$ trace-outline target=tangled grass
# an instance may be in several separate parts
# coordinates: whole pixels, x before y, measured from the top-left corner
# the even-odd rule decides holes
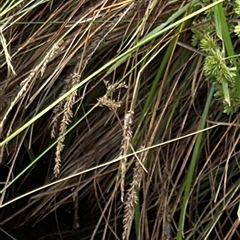
[[[205,5],[199,0],[188,1],[142,0],[57,1],[51,0],[23,1],[4,1],[1,5],[0,15],[1,19],[0,36],[1,45],[0,58],[0,92],[1,172],[0,221],[4,234],[16,234],[15,230],[27,225],[35,226],[35,239],[46,237],[54,239],[159,239],[238,239],[240,234],[237,213],[239,198],[239,112],[229,115],[223,113],[221,104],[213,97],[215,85],[205,81],[204,68],[206,52],[191,45],[193,20],[213,8],[221,6],[221,0]],[[38,232],[38,228],[46,228],[45,232]]]

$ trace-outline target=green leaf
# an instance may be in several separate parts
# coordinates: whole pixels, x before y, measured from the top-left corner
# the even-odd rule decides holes
[[[224,100],[228,103],[229,107],[231,106],[230,97],[228,85],[227,81],[223,80],[225,81],[222,81],[222,87],[224,96]]]

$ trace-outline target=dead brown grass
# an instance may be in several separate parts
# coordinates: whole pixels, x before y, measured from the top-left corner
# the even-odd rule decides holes
[[[1,225],[19,227],[26,223],[36,226],[54,216],[62,235],[70,236],[69,225],[80,226],[79,235],[91,239],[98,237],[120,239],[130,239],[136,232],[134,204],[139,204],[139,233],[142,239],[156,240],[174,238],[176,234],[183,189],[183,183],[187,173],[196,134],[183,138],[188,134],[197,131],[209,87],[205,82],[201,70],[203,59],[197,51],[187,50],[183,46],[190,44],[190,32],[183,29],[178,41],[170,58],[154,88],[154,93],[148,108],[142,117],[143,110],[155,78],[158,74],[163,62],[167,46],[176,36],[172,30],[138,49],[125,61],[110,70],[103,71],[92,80],[85,84],[1,149],[1,167],[4,171],[3,187],[51,144],[52,140],[65,133],[69,127],[88,113],[71,132],[59,141],[56,148],[49,151],[28,171],[1,195],[0,203],[5,203],[24,193],[56,181],[56,177],[67,180],[59,182],[18,200],[13,210],[12,203],[2,209],[0,220]],[[109,0],[89,1],[51,1],[31,7],[25,1],[14,9],[16,14],[20,14],[22,10],[29,8],[27,15],[12,15],[11,22],[4,27],[2,33],[6,42],[8,52],[0,49],[0,105],[1,139],[4,139],[56,99],[93,72],[131,46],[174,13],[183,2],[173,1],[115,1]],[[208,119],[207,126],[217,125],[217,127],[204,133],[204,140],[196,169],[185,222],[185,235],[192,239],[233,239],[240,236],[238,223],[232,217],[236,212],[236,205],[239,200],[239,145],[238,114],[229,117],[222,114],[219,105],[213,101]],[[134,152],[142,146],[149,147],[157,143],[163,143],[170,140],[174,141],[138,154]],[[154,59],[145,66],[136,64],[151,50],[149,57]],[[121,203],[121,194],[128,189],[125,203]],[[138,79],[140,79],[137,98],[133,98]],[[121,161],[111,164],[107,163],[122,155]],[[132,158],[125,157],[128,152],[134,153]],[[134,116],[131,107],[135,101]],[[11,17],[10,13],[5,15],[6,20]],[[135,32],[140,25],[140,34]],[[91,172],[83,172],[95,167]],[[69,178],[78,173],[82,173],[75,177]],[[140,191],[136,198],[136,189]],[[152,12],[148,9],[154,5]],[[94,105],[94,110],[88,112]],[[147,169],[147,174],[141,165]],[[96,167],[105,163],[101,168]]]

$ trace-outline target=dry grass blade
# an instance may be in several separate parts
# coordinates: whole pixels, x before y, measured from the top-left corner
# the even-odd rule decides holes
[[[133,114],[135,114],[131,111],[129,111],[129,112],[125,114],[123,128],[123,137],[121,147],[120,157],[121,155],[123,158],[120,165],[121,177],[121,201],[124,202],[125,180],[125,178],[127,166],[127,158],[125,157],[128,153],[128,151],[130,148],[131,141],[132,137],[132,132]]]
[[[63,107],[63,114],[62,119],[60,125],[59,134],[60,136],[64,134],[67,130],[67,127],[71,121],[71,120],[73,116],[72,108],[75,102],[75,99],[77,95],[77,92],[75,91],[67,98],[65,103]],[[60,173],[61,157],[61,153],[64,147],[64,142],[65,138],[63,137],[58,143],[56,149],[55,163],[54,170],[55,177],[57,177]],[[74,73],[69,76],[66,80],[66,84],[69,86],[73,86],[78,83],[80,79],[80,76],[75,70]]]
[[[7,45],[7,42],[4,36],[2,31],[0,29],[0,41],[5,55],[5,59],[7,64],[8,70],[8,76],[9,78],[12,74],[16,75],[16,73],[12,64],[11,56],[10,56]]]
[[[20,88],[21,88],[16,95],[8,108],[6,112],[3,116],[0,123],[0,133],[1,135],[3,130],[4,124],[9,114],[15,105],[25,93],[27,90],[31,82],[36,75],[38,70],[38,68],[37,68],[30,72],[29,76],[20,83]]]
[[[93,39],[87,40],[91,42],[88,47],[83,50],[86,50],[80,53],[80,58],[84,59],[81,63],[76,65],[74,70],[72,74],[65,80],[68,90],[69,89],[78,83],[85,68],[93,55],[97,50],[105,41],[108,36],[124,17],[130,16],[142,1],[131,2],[128,7],[119,13],[114,18],[111,23],[106,25],[95,35]],[[63,108],[62,119],[59,128],[59,134],[60,136],[65,133],[73,115],[72,110],[75,100],[76,95],[77,97],[77,92],[73,92],[71,96],[70,96],[65,100],[66,102]],[[60,155],[64,147],[64,137],[58,144],[56,150],[54,173],[56,177],[59,175],[60,171],[61,156]],[[64,103],[60,103],[60,106],[56,106],[54,110],[55,115],[53,121],[52,136],[55,136],[55,132],[57,127],[58,117],[60,114],[59,109],[61,112],[61,105]],[[107,104],[107,99],[100,99]],[[50,51],[48,58],[53,55]],[[63,94],[67,90],[64,87],[64,92],[60,93]],[[45,69],[46,64],[41,69]],[[72,79],[71,81],[68,79]]]
[[[211,83],[205,81],[204,62],[208,54],[192,45],[192,22],[194,17],[207,8],[206,4],[197,0],[188,1],[144,0],[52,1],[37,1],[5,1],[0,7],[1,28],[0,35],[1,48],[0,53],[0,120],[1,140],[4,146],[0,153],[0,209],[1,226],[20,239],[17,233],[27,226],[31,225],[31,231],[23,232],[26,239],[47,238],[62,239],[147,239],[152,240],[181,238],[177,235],[180,228],[187,239],[203,240],[202,239],[220,240],[240,239],[239,224],[236,220],[236,213],[239,202],[239,112],[232,115],[222,114],[222,106],[214,99],[210,102],[204,130],[198,131]],[[178,223],[183,207],[183,194],[197,137],[201,132],[204,136],[199,146],[184,218],[184,228]],[[213,27],[212,35],[215,29],[211,18],[207,23],[196,24],[193,28]],[[225,58],[226,64],[231,64],[232,58]],[[234,35],[235,46],[237,50],[237,36]],[[76,231],[72,226],[81,227]],[[34,236],[30,234],[33,226]],[[38,229],[44,229],[44,234]]]
[[[129,239],[132,222],[134,218],[134,204],[137,204],[139,200],[138,197],[137,191],[141,190],[140,189],[142,178],[143,173],[143,169],[138,160],[136,158],[135,161],[135,166],[133,170],[133,178],[130,187],[127,191],[127,195],[126,199],[125,204],[123,219],[123,231],[122,238],[123,240],[127,240]],[[140,161],[143,165],[145,161],[146,154],[144,151],[139,158]],[[144,147],[139,148],[144,150]]]

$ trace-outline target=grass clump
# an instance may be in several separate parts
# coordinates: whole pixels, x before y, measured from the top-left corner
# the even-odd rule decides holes
[[[154,0],[118,1],[109,0],[89,1],[45,1],[7,1],[1,6],[0,15],[1,26],[0,33],[1,50],[0,55],[0,92],[1,162],[0,171],[1,181],[0,198],[2,231],[13,237],[29,225],[34,227],[34,239],[45,237],[56,239],[184,239],[238,239],[239,235],[237,214],[239,198],[239,143],[239,98],[240,94],[238,48],[238,25],[233,20],[239,13],[239,3],[232,4],[228,1],[159,1]],[[38,230],[45,229],[45,233]]]
[[[206,54],[205,62],[203,67],[206,78],[209,82],[215,86],[215,97],[223,104],[223,112],[229,114],[237,112],[240,105],[240,88],[238,68],[239,68],[239,59],[234,51],[234,47],[231,40],[231,36],[234,37],[234,31],[237,35],[237,27],[235,23],[230,20],[238,17],[238,1],[236,4],[232,4],[227,1],[224,3],[216,6],[205,14],[202,18],[198,19],[195,23],[196,28],[193,28],[194,35],[193,38],[193,45],[195,46],[199,45],[200,47]],[[227,22],[229,18],[229,25]]]

